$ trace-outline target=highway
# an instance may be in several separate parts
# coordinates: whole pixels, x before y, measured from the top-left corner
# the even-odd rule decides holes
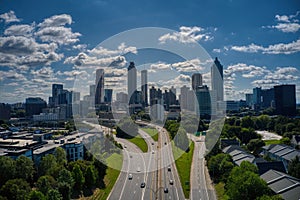
[[[121,172],[108,198],[110,200],[153,200],[157,199],[168,200],[185,200],[177,170],[176,168],[169,136],[166,130],[158,126],[151,124],[147,124],[157,129],[159,133],[159,138],[157,143],[145,132],[139,129],[139,135],[144,138],[148,146],[148,152],[144,153],[134,144],[125,139],[114,137],[116,141],[123,145],[123,163]],[[83,122],[94,127],[100,127],[107,135],[108,129],[99,125],[87,122]],[[145,182],[145,187],[141,189],[141,183]],[[132,179],[129,179],[129,175],[132,175]],[[168,192],[163,191],[167,187]],[[169,166],[171,170],[167,170]],[[172,185],[169,181],[172,180]]]
[[[214,189],[210,183],[211,181],[208,174],[205,164],[205,157],[204,159],[205,151],[205,138],[204,136],[198,137],[193,136],[195,135],[190,135],[190,137],[194,142],[195,143],[194,148],[193,160],[191,170],[190,182],[191,186],[190,197],[191,200],[217,200],[216,195]]]

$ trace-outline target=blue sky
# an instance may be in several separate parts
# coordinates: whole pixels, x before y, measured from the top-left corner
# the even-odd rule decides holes
[[[240,99],[254,87],[259,86],[267,88],[277,84],[293,83],[297,85],[297,102],[300,102],[300,21],[300,2],[296,0],[290,1],[281,0],[271,1],[216,0],[194,1],[132,1],[110,0],[60,1],[56,0],[46,1],[17,1],[0,0],[0,102],[6,102],[10,103],[24,101],[27,96],[40,96],[46,99],[51,93],[51,84],[55,82],[64,84],[67,89],[72,89],[75,75],[80,76],[87,84],[92,84],[92,75],[78,66],[78,61],[85,55],[84,63],[99,64],[92,55],[100,52],[92,51],[98,44],[119,33],[131,29],[145,27],[159,27],[171,29],[177,31],[162,38],[163,42],[172,43],[179,43],[183,45],[200,44],[207,52],[211,58],[218,57],[224,67],[226,95],[227,99]],[[124,44],[119,43],[119,51],[110,52],[100,51],[110,57],[109,61],[116,59],[119,66],[108,70],[107,87],[116,87],[122,91],[124,84],[125,69],[129,61],[134,60],[139,67],[152,69],[153,77],[159,69],[174,68],[179,69],[179,73],[166,81],[166,87],[173,85],[188,84],[188,73],[180,73],[188,71],[189,65],[200,68],[204,61],[198,58],[185,61],[169,54],[162,56],[161,52],[145,51],[140,51],[124,40]],[[118,80],[120,85],[114,85],[114,80]],[[128,52],[125,56],[116,55]],[[154,55],[155,59],[148,59]]]

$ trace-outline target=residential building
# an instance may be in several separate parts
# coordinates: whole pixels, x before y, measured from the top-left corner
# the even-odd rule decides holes
[[[203,84],[202,79],[202,74],[198,73],[196,73],[192,75],[192,89],[195,90],[200,86],[202,86],[202,82]]]

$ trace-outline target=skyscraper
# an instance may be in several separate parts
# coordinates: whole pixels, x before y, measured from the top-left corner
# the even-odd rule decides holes
[[[25,105],[25,110],[26,116],[30,116],[39,114],[43,111],[41,110],[47,107],[47,103],[42,99],[39,97],[29,97],[31,98],[26,98]]]
[[[134,62],[130,62],[130,64],[128,68],[127,87],[128,91],[129,104],[133,104],[136,100],[135,95],[137,88],[137,70],[136,70]]]
[[[200,86],[202,86],[202,75],[200,73],[196,73],[192,75],[192,89],[195,90]]]
[[[104,70],[102,69],[97,69],[96,72],[96,79],[95,83],[96,87],[95,96],[95,103],[96,105],[101,103],[104,102]]]
[[[274,94],[275,100],[276,114],[280,115],[293,116],[296,114],[296,95],[295,93],[296,89],[295,85],[277,85],[279,86],[274,86]]]
[[[148,94],[147,96],[148,91],[147,78],[147,70],[142,70],[141,73],[141,83],[142,99],[142,103],[144,107],[148,106]]]
[[[105,89],[104,92],[105,90],[104,102],[107,103],[111,103],[112,101],[112,99],[113,89]]]
[[[188,96],[189,86],[188,88],[185,84],[184,86],[180,88],[180,103],[181,109],[187,109],[188,101]]]
[[[211,97],[210,92],[207,86],[206,85],[198,87],[196,91],[195,90],[195,95],[197,99],[196,112],[201,117],[208,117],[212,114],[212,110]]]
[[[224,99],[224,94],[223,77],[223,67],[219,61],[217,57],[216,57],[213,66],[212,64],[211,73],[211,80],[212,90],[215,91],[216,97],[216,101],[223,101]]]

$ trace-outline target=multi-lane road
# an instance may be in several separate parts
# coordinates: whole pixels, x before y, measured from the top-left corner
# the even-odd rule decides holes
[[[115,137],[116,141],[122,144],[123,148],[123,163],[121,172],[108,198],[110,200],[153,200],[157,199],[168,200],[184,200],[185,198],[176,167],[172,151],[172,148],[168,133],[165,129],[156,125],[148,123],[144,125],[150,126],[158,130],[158,142],[154,141],[147,133],[139,129],[139,135],[144,138],[148,146],[148,152],[144,153],[134,144],[125,139]],[[210,179],[206,169],[204,156],[205,152],[205,140],[203,136],[201,138],[191,135],[190,137],[195,143],[193,159],[191,170],[190,182],[191,186],[190,195],[190,200],[196,200],[217,199],[213,188],[210,183]],[[89,123],[91,125],[100,127],[101,126]],[[141,186],[142,183],[146,183],[144,187]],[[102,130],[106,130],[103,126]]]
[[[194,142],[195,143],[194,148],[193,160],[191,168],[190,183],[191,188],[190,193],[190,199],[193,200],[212,200],[217,200],[216,195],[209,176],[205,165],[205,159],[204,157],[206,148],[205,147],[205,138],[204,136],[198,137],[193,136],[195,135],[190,135],[190,137]]]

